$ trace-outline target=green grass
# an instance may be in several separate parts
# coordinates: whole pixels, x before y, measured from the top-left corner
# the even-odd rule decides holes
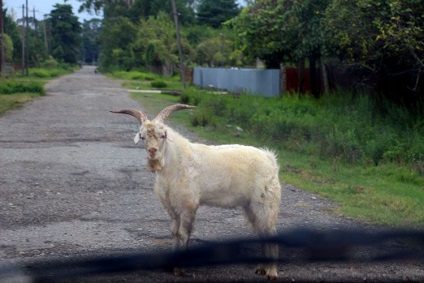
[[[0,94],[0,115],[1,115],[7,111],[12,109],[16,109],[22,107],[25,103],[29,102],[38,97],[42,95],[43,94],[37,93],[18,93],[16,94],[8,95]]]
[[[68,66],[65,68],[49,68],[45,69],[39,68],[29,68],[29,76],[23,76],[19,72],[17,78],[0,79],[0,115],[9,110],[22,107],[24,104],[44,95],[44,85],[50,80],[59,76],[73,72],[76,67]]]
[[[335,201],[341,205],[335,212],[371,223],[381,225],[413,227],[424,227],[424,183],[420,177],[411,175],[415,174],[406,168],[390,164],[378,166],[364,166],[347,165],[336,160],[332,162],[302,155],[297,153],[285,151],[280,151],[280,159],[282,175],[282,180],[313,192],[318,193]]]
[[[124,80],[122,84],[124,88],[135,90],[154,90],[158,89],[167,90],[182,90],[183,86],[180,80],[180,76],[162,76],[152,73],[143,72],[135,71],[126,72],[122,71],[117,71],[109,74],[112,78]],[[165,83],[166,85],[161,84]]]
[[[224,127],[218,128],[210,123],[203,127],[199,126],[193,127],[193,119],[197,119],[196,113],[188,115],[186,111],[177,112],[169,119],[174,123],[179,123],[214,143],[233,143],[248,144],[256,146],[265,146],[275,149],[278,153],[281,169],[281,180],[312,192],[317,193],[331,199],[340,205],[333,213],[358,219],[364,222],[378,225],[404,227],[424,228],[424,178],[419,172],[413,170],[405,164],[395,164],[382,162],[377,166],[372,162],[364,162],[348,163],[343,158],[336,156],[332,158],[324,158],[318,155],[306,154],[298,150],[280,145],[274,141],[267,139],[259,139],[246,128],[241,135],[235,135],[233,128]],[[132,96],[138,100],[147,113],[157,114],[160,109],[173,103],[180,102],[181,98],[159,94],[133,94]],[[198,92],[206,93],[198,90],[192,90]]]

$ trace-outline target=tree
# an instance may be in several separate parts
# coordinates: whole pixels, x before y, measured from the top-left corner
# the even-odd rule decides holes
[[[8,35],[10,38],[12,42],[13,50],[12,57],[11,61],[17,60],[21,60],[22,43],[17,24],[16,23],[11,17],[11,16],[6,14],[7,10],[8,9],[4,9],[3,11],[4,27],[4,33]]]
[[[311,73],[312,92],[316,94],[313,87],[316,62],[319,62],[321,57],[336,57],[352,70],[352,66],[358,68],[354,71],[362,77],[367,75],[368,79],[362,81],[368,89],[387,98],[409,106],[416,105],[424,105],[424,81],[421,76],[424,65],[424,7],[421,0],[385,0],[381,1],[367,0],[352,1],[348,0],[302,0],[257,0],[249,4],[238,17],[230,21],[239,36],[238,46],[249,56],[261,58],[268,67],[277,67],[282,62],[286,64],[300,62],[298,69],[302,69],[303,62],[309,62]]]
[[[98,36],[100,32],[101,26],[101,20],[97,19],[92,19],[88,21],[84,20],[82,27],[82,52],[83,56],[82,60],[87,63],[97,62],[99,55],[99,49]]]
[[[314,0],[294,1],[296,0],[258,0],[244,8],[239,16],[232,20],[228,23],[233,26],[239,36],[238,46],[242,49],[244,53],[252,58],[259,58],[265,63],[267,68],[279,68],[281,63],[288,64],[299,64],[300,73],[302,77],[305,61],[309,60],[312,86],[312,91],[314,95],[318,95],[315,78],[316,70],[316,62],[320,61],[325,46],[326,38],[322,28],[321,22],[324,17],[326,8],[330,0],[324,0],[320,1]],[[301,82],[298,90],[302,91],[303,84]]]
[[[145,52],[144,54],[144,58],[146,65],[155,66],[176,65],[178,57],[175,55],[177,48],[175,38],[175,31],[173,23],[165,13],[161,12],[155,17],[150,17],[147,20],[141,21],[141,28],[137,38],[137,43],[144,45]]]
[[[161,12],[166,13],[172,20],[172,15],[171,0],[157,0],[153,1],[149,0],[139,0],[135,1],[129,0],[81,0],[82,4],[79,10],[84,10],[98,12],[103,11],[105,20],[121,17],[126,17],[134,22],[137,22],[142,19],[146,19],[152,16],[157,16]],[[180,21],[183,23],[190,23],[194,22],[194,12],[195,0],[177,0],[176,3],[178,12],[180,16]]]
[[[225,66],[231,63],[230,60],[233,45],[232,41],[225,39],[224,33],[217,36],[203,40],[196,48],[197,53],[196,62],[201,65],[206,63],[210,67]]]
[[[81,38],[81,27],[77,17],[73,14],[71,5],[65,4],[55,4],[53,10],[52,10],[48,19],[51,27],[51,54],[56,60],[72,64],[77,63],[82,39]]]
[[[46,52],[45,45],[43,39],[43,34],[40,28],[39,21],[32,17],[28,17],[28,29],[27,31],[26,19],[17,19],[16,22],[8,16],[5,17],[5,25],[4,23],[5,32],[9,34],[13,43],[13,61],[21,61],[22,57],[22,37],[27,36],[25,43],[25,47],[28,52],[28,66],[39,66],[46,57]]]
[[[14,51],[12,39],[6,34],[3,34],[4,38],[3,37],[4,54],[3,54],[5,63],[6,62],[12,62],[13,58],[13,51]]]
[[[155,17],[150,17],[146,20],[140,21],[138,30],[137,39],[132,46],[135,54],[144,60],[143,65],[149,67],[162,68],[166,68],[166,73],[172,73],[174,68],[178,62],[178,52],[174,25],[166,13],[161,12]],[[181,37],[185,61],[186,64],[192,57],[194,57],[192,49],[188,43],[186,38],[182,35]]]
[[[235,0],[199,0],[199,4],[197,13],[198,23],[212,26],[213,28],[217,28],[221,27],[221,24],[239,15],[240,10]]]
[[[321,30],[321,23],[328,0],[321,1],[309,0],[302,1],[286,0],[258,0],[252,5],[247,6],[237,18],[233,19],[230,23],[235,29],[240,38],[238,44],[244,52],[252,57],[257,57],[264,61],[267,67],[274,68],[279,67],[279,63],[296,63],[300,60],[321,54],[323,49],[325,39]]]
[[[99,36],[100,51],[99,62],[103,68],[117,68],[130,69],[141,65],[142,59],[138,56],[134,56],[133,44],[136,39],[137,31],[138,29],[136,24],[135,24],[127,18],[123,17],[119,17],[111,21],[103,21],[103,22]]]
[[[326,12],[326,19],[325,23],[333,48],[338,50],[339,57],[350,64],[355,64],[369,72],[369,84],[373,84],[375,90],[390,99],[408,106],[415,105],[421,105],[421,110],[424,105],[424,85],[422,75],[422,71],[424,67],[424,6],[421,0],[387,0],[383,1],[361,0],[356,1],[342,0],[333,0]]]

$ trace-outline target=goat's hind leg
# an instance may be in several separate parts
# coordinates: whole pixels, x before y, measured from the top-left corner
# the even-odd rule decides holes
[[[259,264],[256,268],[255,273],[259,275],[266,275],[270,280],[274,280],[278,278],[278,268],[277,263],[269,263],[267,264]],[[266,258],[270,260],[278,260],[278,246],[277,244],[267,243],[262,243],[262,247],[263,253],[265,257]],[[259,233],[259,236],[262,240],[268,238],[266,237],[274,235],[276,234],[271,232],[269,233]]]
[[[255,233],[256,231],[261,238],[261,233],[258,231],[256,223],[257,223],[257,218],[250,206],[249,207],[245,207],[244,206],[243,211],[246,219],[252,226],[253,229],[254,227]],[[256,268],[255,270],[255,274],[261,275],[265,275],[266,274],[266,270],[264,265],[263,264],[259,264]],[[265,251],[266,245],[264,244],[260,245],[262,246],[263,251]]]
[[[266,264],[265,273],[269,280],[276,280],[278,277],[278,262],[277,264],[278,256],[278,248],[279,250],[278,244],[272,243],[266,243],[264,248],[264,252],[267,258],[268,258],[274,261],[274,262],[267,265]],[[268,233],[268,237],[276,234],[276,230],[274,229]]]
[[[268,207],[264,207],[262,212],[257,213],[258,222],[256,223],[255,227],[260,237],[264,238],[276,235],[276,230],[275,225],[276,223],[278,210],[274,211],[272,205]],[[277,243],[271,243],[268,242],[263,244],[263,250],[265,257],[273,262],[264,265],[264,272],[269,280],[276,280],[278,277],[278,262],[277,264],[278,256],[278,252],[279,248]]]
[[[261,239],[263,239],[269,236],[275,235],[276,231],[275,227],[276,217],[272,215],[268,209],[261,204],[257,206],[252,208],[252,205],[244,210],[245,215]],[[270,280],[274,280],[278,278],[278,266],[276,262],[272,263],[264,264],[259,264],[256,269],[255,273],[261,275],[266,275]],[[264,255],[267,259],[278,261],[278,245],[270,243],[263,243],[262,247]]]

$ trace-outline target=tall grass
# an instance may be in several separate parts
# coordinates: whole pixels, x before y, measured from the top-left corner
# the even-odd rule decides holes
[[[365,94],[355,95],[341,92],[325,95],[321,99],[317,100],[308,96],[288,95],[278,98],[264,98],[247,95],[236,96],[208,93],[201,93],[188,89],[181,97],[182,102],[199,106],[192,117],[192,125],[209,126],[224,131],[227,124],[233,124],[243,128],[260,140],[267,142],[272,142],[275,146],[322,158],[338,160],[350,164],[378,165],[382,163],[391,163],[407,165],[420,174],[424,174],[424,119],[420,117],[414,117],[406,110],[398,106],[388,105],[384,113],[376,108],[371,98]]]
[[[79,66],[77,65],[72,65],[64,63],[57,63],[47,64],[46,62],[46,66],[41,68],[30,68],[29,71],[29,77],[25,76],[22,75],[24,74],[18,73],[18,77],[24,77],[27,79],[44,79],[42,80],[55,78],[63,75],[71,73],[75,70],[79,68]]]
[[[8,80],[4,81],[0,81],[0,95],[9,95],[17,93],[33,93],[44,94],[44,90],[42,84],[38,82],[21,82],[13,80]]]
[[[0,115],[11,109],[19,108],[24,104],[32,100],[37,97],[41,96],[45,94],[42,83],[38,82],[30,81],[21,82],[13,80],[2,80],[0,83]]]

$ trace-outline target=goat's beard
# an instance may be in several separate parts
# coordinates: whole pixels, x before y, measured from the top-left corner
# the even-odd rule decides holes
[[[148,155],[148,160],[147,165],[151,172],[161,171],[163,168],[165,163],[166,147],[163,147],[159,150],[158,150],[154,156],[155,157],[150,157],[152,156]]]
[[[163,167],[163,162],[162,162],[158,159],[148,159],[148,167],[152,172],[161,171]]]

